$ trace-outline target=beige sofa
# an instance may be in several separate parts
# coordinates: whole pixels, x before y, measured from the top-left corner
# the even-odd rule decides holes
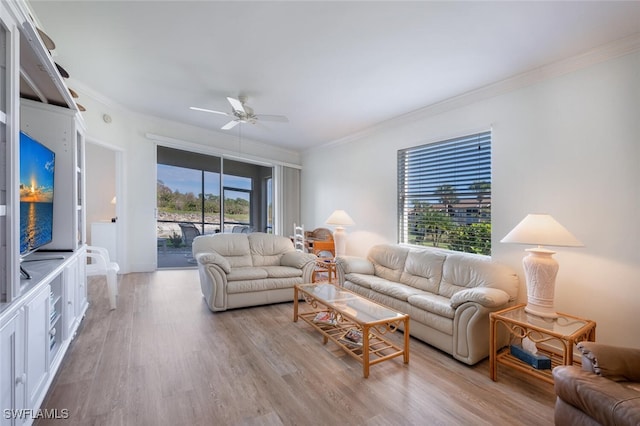
[[[223,234],[203,235],[195,238],[192,247],[193,255],[197,262],[202,292],[210,311],[223,311],[228,309],[289,301],[293,300],[294,293],[293,288],[296,284],[310,282],[315,265],[316,255],[294,251],[293,244],[289,238],[263,233]]]
[[[489,356],[489,313],[511,306],[516,301],[519,285],[517,275],[511,269],[484,256],[423,247],[392,244],[371,247],[366,259],[346,256],[337,259],[338,281],[344,287],[368,298],[410,315],[410,334],[415,337],[450,354],[462,362],[472,365]]]

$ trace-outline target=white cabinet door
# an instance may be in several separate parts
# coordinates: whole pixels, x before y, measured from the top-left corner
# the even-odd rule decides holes
[[[79,324],[83,317],[88,306],[87,299],[86,257],[86,253],[84,249],[80,249],[77,254],[78,256],[76,264],[76,280],[77,286],[75,290],[76,301],[75,303],[76,313],[75,311],[76,322]]]
[[[77,280],[78,259],[74,257],[65,268],[64,273],[64,316],[63,320],[65,333],[64,340],[72,337],[75,328],[76,318],[76,308],[75,306],[76,302]]]
[[[26,342],[27,406],[35,408],[39,406],[39,399],[42,395],[44,388],[47,384],[49,372],[49,356],[50,332],[54,334],[59,331],[54,328],[50,329],[50,286],[46,285],[42,289],[32,300],[25,305],[26,335]]]
[[[0,326],[0,407],[3,411],[0,424],[4,426],[22,424],[24,419],[20,413],[25,407],[25,391],[26,373],[24,367],[24,312],[21,308]]]

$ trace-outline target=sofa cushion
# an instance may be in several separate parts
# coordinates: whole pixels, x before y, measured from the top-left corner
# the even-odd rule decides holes
[[[291,251],[283,254],[280,260],[280,265],[285,266],[302,269],[310,262],[314,262],[318,259],[316,256],[310,253],[306,253],[295,251]]]
[[[345,280],[353,283],[362,287],[370,289],[374,282],[380,283],[383,285],[388,284],[388,280],[374,275],[363,274],[357,273],[352,273],[345,275]]]
[[[413,295],[408,298],[408,301],[411,305],[424,310],[450,319],[454,318],[455,310],[451,305],[449,298],[433,294],[427,293],[425,294],[419,294]]]
[[[446,255],[426,250],[411,250],[407,255],[403,271],[400,278],[401,283],[426,291],[437,294],[442,276],[442,270]]]
[[[267,272],[267,278],[275,278],[298,277],[302,277],[302,270],[297,268],[290,267],[284,266],[264,266],[260,268]]]
[[[449,336],[453,336],[454,330],[453,319],[431,312],[413,305],[409,305],[409,309],[405,310],[404,312],[410,315],[411,320],[425,325]]]
[[[385,244],[372,247],[368,254],[368,258],[374,265],[375,275],[391,281],[399,282],[405,264],[406,258],[409,252],[408,248],[395,245]]]
[[[448,254],[443,266],[443,274],[438,293],[443,296],[450,298],[457,292],[466,288],[502,286],[497,283],[504,281],[504,276],[500,274],[501,269],[493,262],[490,257],[477,255],[471,256],[467,254],[457,253]]]
[[[293,297],[293,289],[294,285],[303,283],[301,277],[293,277],[289,278],[272,278],[256,280],[233,281],[228,283],[227,288],[227,294],[246,293],[264,291],[268,291],[278,289],[290,288],[292,299]]]
[[[370,283],[370,288],[375,291],[392,297],[399,300],[407,301],[410,296],[418,294],[422,294],[425,292],[416,288],[402,284],[385,280],[376,280],[371,282]]]
[[[289,238],[263,233],[252,233],[247,235],[250,247],[250,252],[253,266],[271,266],[280,265],[280,259],[284,253],[294,251],[293,244]]]
[[[195,238],[192,246],[194,255],[198,253],[215,252],[227,259],[231,268],[252,266],[252,261],[250,253],[249,241],[246,234],[217,234],[213,235],[203,235]]]
[[[239,268],[232,268],[226,277],[228,282],[235,281],[251,280],[264,279],[268,277],[268,274],[266,270],[262,268],[250,267],[243,267]]]
[[[336,258],[336,266],[344,271],[345,274],[353,274],[351,273],[374,275],[375,271],[374,265],[367,259],[361,258],[354,256],[342,256]]]

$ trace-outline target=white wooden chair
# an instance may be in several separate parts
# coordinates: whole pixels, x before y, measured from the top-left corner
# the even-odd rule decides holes
[[[117,274],[119,270],[119,265],[115,262],[110,261],[109,254],[105,248],[93,246],[86,246],[87,258],[92,261],[86,265],[86,277],[92,276],[105,275],[107,283],[111,309],[116,309],[116,298],[118,293],[117,284]]]
[[[294,222],[294,233],[293,238],[294,246],[296,250],[301,252],[305,252],[305,240],[304,225],[297,226]]]

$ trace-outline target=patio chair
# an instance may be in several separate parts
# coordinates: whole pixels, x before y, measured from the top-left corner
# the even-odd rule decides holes
[[[197,227],[192,223],[178,223],[182,233],[182,238],[184,243],[188,250],[188,251],[185,255],[188,259],[188,263],[195,263],[192,253],[192,246],[194,238],[202,234]]]

